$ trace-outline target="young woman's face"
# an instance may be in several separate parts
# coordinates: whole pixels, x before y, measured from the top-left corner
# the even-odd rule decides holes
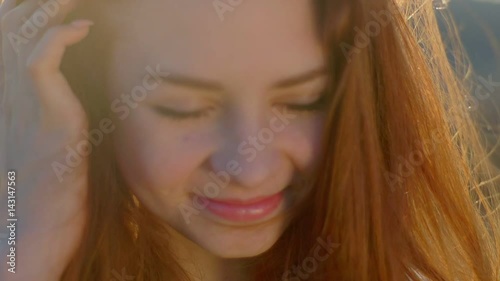
[[[317,36],[312,1],[295,0],[289,1],[250,0],[212,1],[150,0],[122,2],[114,8],[119,35],[111,69],[111,94],[112,110],[120,121],[116,136],[118,162],[127,182],[141,203],[183,236],[217,256],[234,258],[255,256],[269,249],[283,232],[289,220],[283,215],[300,200],[298,180],[310,174],[317,158],[324,117],[321,100],[325,88],[324,53]]]

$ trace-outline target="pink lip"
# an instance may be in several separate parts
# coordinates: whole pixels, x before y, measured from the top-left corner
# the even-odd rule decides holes
[[[283,191],[272,196],[244,201],[238,200],[217,200],[205,198],[208,203],[205,208],[216,216],[229,221],[240,222],[248,222],[260,220],[268,216],[279,207],[283,199]]]

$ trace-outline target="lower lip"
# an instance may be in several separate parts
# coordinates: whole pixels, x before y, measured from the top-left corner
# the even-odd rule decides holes
[[[278,193],[278,194],[250,203],[229,202],[212,200],[208,198],[203,198],[207,201],[206,209],[215,215],[225,220],[236,222],[250,222],[262,220],[272,214],[280,205],[283,200],[283,192]]]

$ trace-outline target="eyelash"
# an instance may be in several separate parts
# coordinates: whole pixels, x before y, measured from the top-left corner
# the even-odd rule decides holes
[[[180,121],[188,119],[200,119],[208,116],[212,110],[210,109],[200,111],[190,112],[183,112],[170,109],[165,107],[159,106],[155,106],[154,108],[156,112],[160,114],[173,120]]]
[[[313,102],[313,103],[301,105],[286,104],[284,105],[287,109],[298,112],[312,112],[322,110],[324,107],[327,96],[325,92],[321,94],[320,98]]]
[[[213,109],[208,109],[199,111],[189,112],[184,112],[178,111],[161,106],[155,106],[154,110],[161,115],[176,121],[201,119],[209,116]],[[312,103],[308,104],[301,105],[287,104],[281,105],[288,109],[297,112],[305,112],[303,113],[318,111],[323,109],[325,105],[326,97],[326,93],[322,93],[320,98]]]

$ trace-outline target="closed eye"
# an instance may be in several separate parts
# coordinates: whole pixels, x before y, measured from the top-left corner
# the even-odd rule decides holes
[[[202,118],[207,116],[211,113],[211,109],[206,109],[195,111],[179,111],[169,108],[161,106],[153,106],[154,111],[159,114],[174,120],[196,119]]]

